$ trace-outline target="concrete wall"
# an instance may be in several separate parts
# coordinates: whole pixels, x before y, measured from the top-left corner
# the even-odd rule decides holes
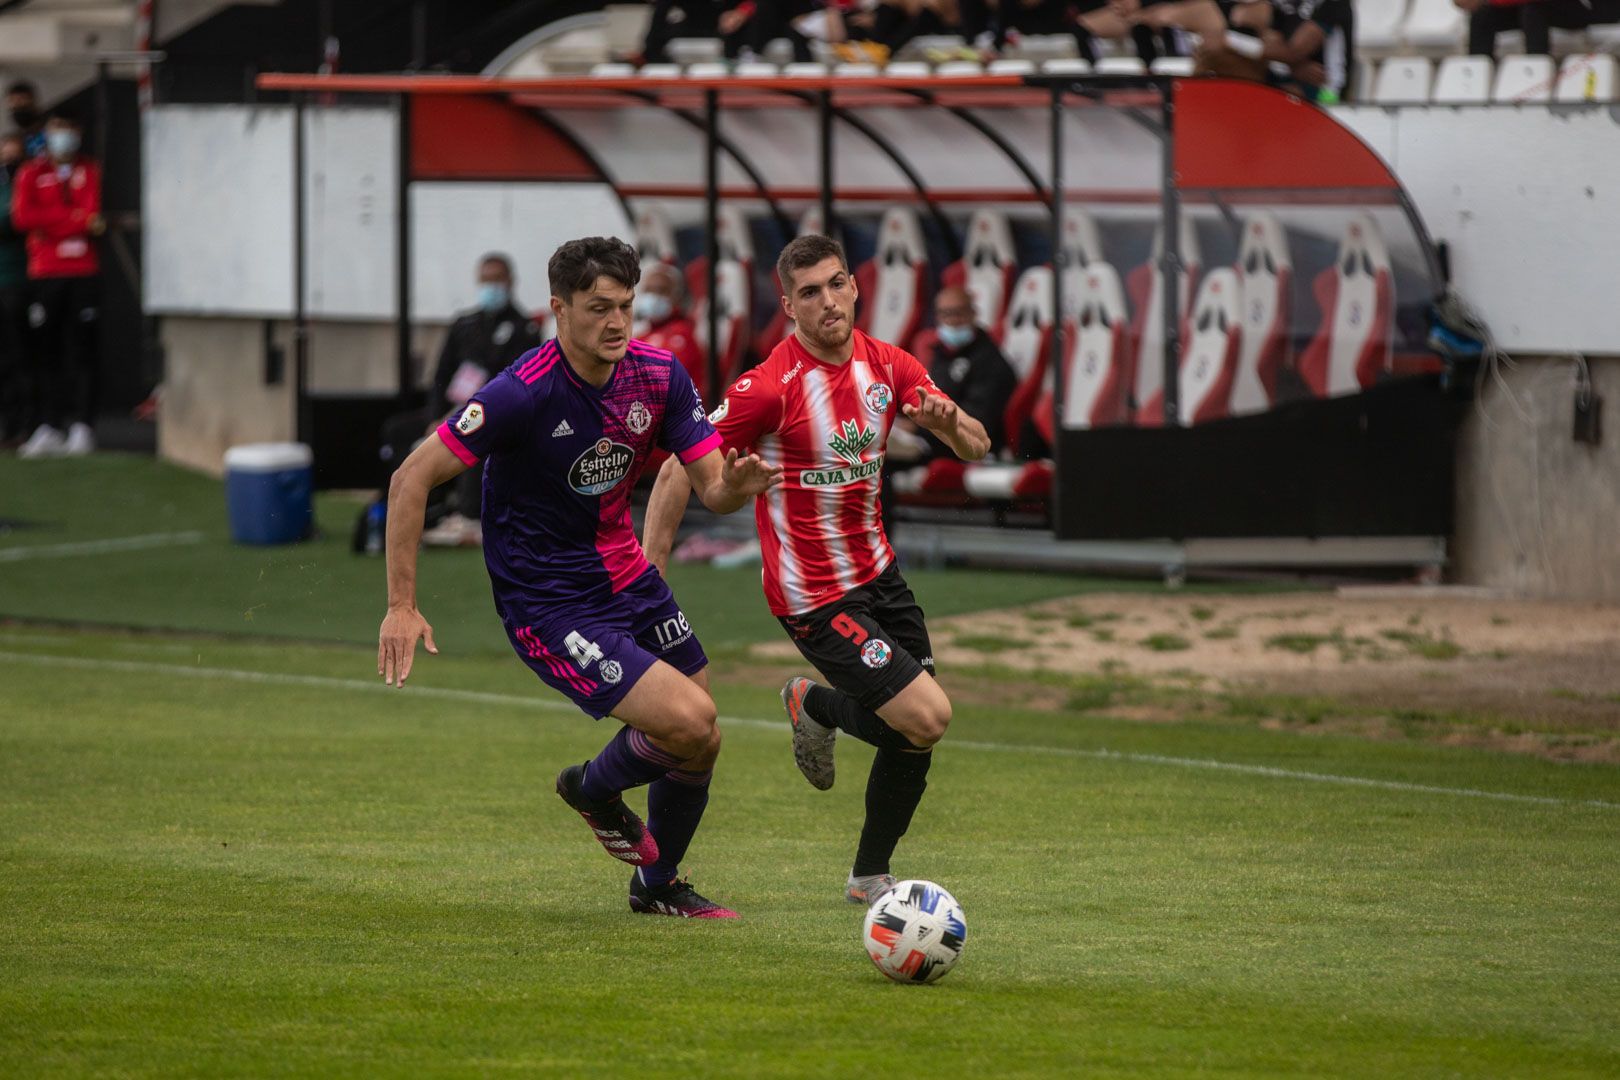
[[[1451,573],[1459,582],[1507,589],[1528,596],[1620,601],[1620,358],[1588,360],[1594,391],[1603,398],[1603,440],[1595,447],[1571,439],[1578,366],[1573,357],[1524,359],[1488,372],[1481,394],[1465,423],[1458,443],[1457,514]]]
[[[277,385],[266,385],[264,322],[252,319],[163,317],[160,335],[165,353],[164,395],[158,425],[158,452],[163,459],[219,475],[225,450],[241,443],[292,440],[295,434],[293,333],[290,322],[272,322],[271,340],[283,350],[284,369]],[[396,388],[396,343],[392,324],[316,323],[310,327],[310,385],[313,392],[333,394],[392,394]],[[413,333],[413,351],[418,359],[417,384],[422,385],[446,333],[446,326],[418,326]]]

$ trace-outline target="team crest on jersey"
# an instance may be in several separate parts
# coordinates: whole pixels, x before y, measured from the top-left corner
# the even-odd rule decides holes
[[[646,406],[640,401],[636,401],[631,406],[626,416],[626,423],[629,429],[636,435],[644,434],[651,426],[653,421],[652,415]]]
[[[456,424],[456,430],[463,435],[469,435],[477,431],[484,425],[486,416],[482,405],[476,402],[472,402],[467,405]]]
[[[883,415],[889,410],[893,397],[890,387],[886,384],[880,382],[869,385],[864,394],[867,408],[874,414]]]
[[[575,461],[569,471],[568,478],[571,488],[580,494],[592,496],[603,494],[621,482],[629,472],[635,458],[635,451],[630,447],[602,437]]]
[[[881,669],[889,663],[892,653],[890,646],[882,640],[874,638],[870,640],[861,648],[861,659],[865,665],[873,669]]]

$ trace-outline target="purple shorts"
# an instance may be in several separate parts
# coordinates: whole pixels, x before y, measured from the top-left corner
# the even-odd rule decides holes
[[[597,719],[608,716],[655,661],[662,660],[689,677],[707,666],[707,657],[666,583],[656,571],[651,569],[605,603],[552,606],[534,626],[506,625],[508,636],[519,656],[545,683],[571,699],[586,714]]]

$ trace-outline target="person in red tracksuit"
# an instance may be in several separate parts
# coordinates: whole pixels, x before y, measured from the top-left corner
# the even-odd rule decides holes
[[[12,225],[27,236],[28,273],[33,287],[32,319],[38,330],[36,391],[42,422],[18,453],[23,457],[89,454],[94,448],[92,423],[95,394],[100,294],[98,238],[106,229],[101,212],[102,176],[98,163],[81,153],[82,131],[75,119],[57,113],[45,126],[46,151],[20,168],[13,184]]]
[[[695,325],[684,309],[684,283],[681,274],[669,264],[657,263],[645,268],[634,302],[635,337],[652,346],[673,353],[697,387],[705,388],[707,384],[706,357],[698,343]]]

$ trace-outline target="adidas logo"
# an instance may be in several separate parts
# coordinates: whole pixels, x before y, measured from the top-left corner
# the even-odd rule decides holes
[[[565,418],[552,430],[551,437],[555,438],[573,435],[574,431]]]

